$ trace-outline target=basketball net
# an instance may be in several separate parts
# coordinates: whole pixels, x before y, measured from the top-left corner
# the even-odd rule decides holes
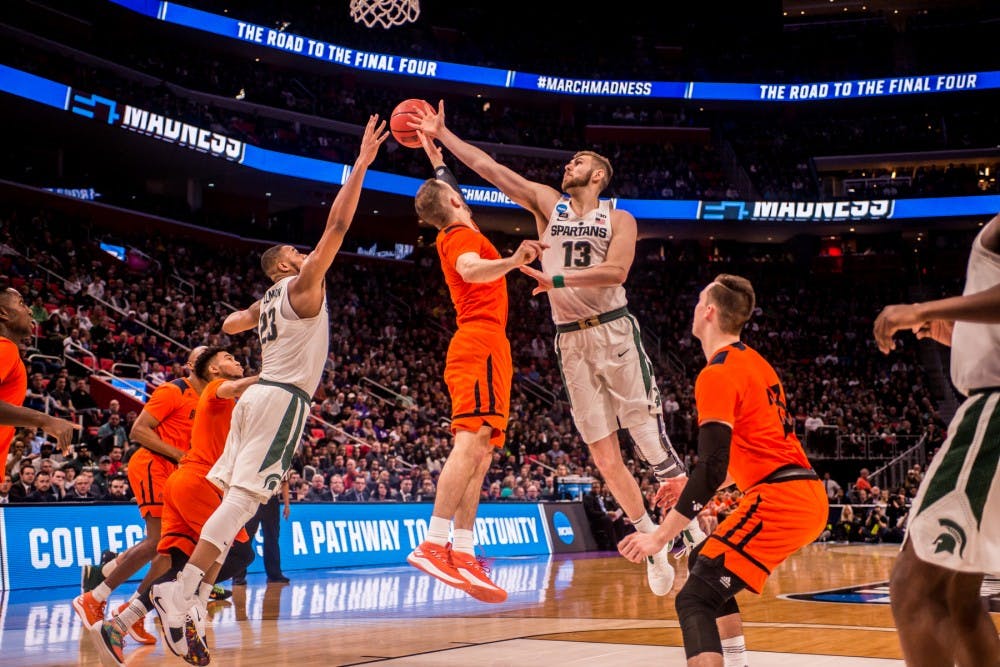
[[[351,0],[350,5],[351,15],[355,22],[363,24],[369,28],[379,25],[385,29],[408,22],[415,22],[420,13],[419,0]]]

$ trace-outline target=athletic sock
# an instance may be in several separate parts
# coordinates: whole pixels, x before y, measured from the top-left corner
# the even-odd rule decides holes
[[[451,521],[440,517],[432,516],[430,522],[426,537],[427,541],[440,546],[445,546],[449,541],[449,532]]]
[[[202,582],[199,586],[198,593],[198,597],[206,607],[209,601],[210,601],[210,597],[214,587],[214,585],[206,582]]]
[[[137,598],[130,601],[127,607],[119,613],[112,616],[111,621],[117,624],[119,628],[123,633],[127,632],[130,627],[143,618],[147,614],[149,610],[140,599]]]
[[[112,590],[104,581],[91,591],[91,593],[94,599],[99,602],[105,602],[110,595]]]
[[[205,573],[189,562],[188,562],[178,576],[177,581],[181,584],[183,595],[186,600],[192,600],[196,595]]]
[[[742,635],[721,640],[724,662],[724,667],[748,667],[748,664],[746,652],[745,639]]]
[[[453,551],[474,555],[473,532],[471,529],[454,529]]]

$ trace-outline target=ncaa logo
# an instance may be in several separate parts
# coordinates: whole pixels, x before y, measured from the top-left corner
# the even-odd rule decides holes
[[[573,528],[571,522],[564,513],[558,511],[553,514],[552,519],[558,538],[565,544],[569,545],[573,543],[575,537]]]

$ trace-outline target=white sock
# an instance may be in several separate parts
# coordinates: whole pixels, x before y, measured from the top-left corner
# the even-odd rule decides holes
[[[118,566],[118,560],[121,556],[121,554],[102,566],[101,571],[103,576],[106,578],[110,576]]]
[[[748,667],[746,651],[745,640],[744,635],[722,639],[722,645],[724,661],[724,667]]]
[[[451,521],[440,517],[432,516],[430,522],[426,537],[427,541],[440,546],[446,545],[449,541],[449,533]]]
[[[453,551],[474,555],[473,532],[471,529],[456,529],[454,530]]]
[[[204,605],[208,604],[214,585],[206,582],[202,582],[199,586],[198,593],[198,597]]]
[[[183,594],[185,599],[190,600],[194,598],[201,583],[205,573],[189,562],[188,562],[178,576],[177,581],[181,584]]]
[[[630,519],[637,531],[643,533],[654,533],[658,527],[649,515],[648,513],[644,513],[639,519]]]
[[[112,590],[104,581],[91,591],[91,593],[94,599],[99,602],[105,602],[110,595]]]
[[[148,612],[144,604],[137,598],[131,600],[126,608],[120,613],[113,616],[112,621],[117,623],[122,633],[127,632],[130,627],[143,618]]]

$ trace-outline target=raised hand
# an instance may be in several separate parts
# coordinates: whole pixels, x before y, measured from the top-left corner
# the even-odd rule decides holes
[[[550,246],[535,240],[524,240],[512,256],[516,265],[520,267],[530,263],[540,256],[544,250]]]
[[[437,113],[429,112],[422,108],[415,109],[414,112],[417,118],[409,121],[408,125],[412,128],[420,131],[427,135],[432,139],[436,138],[439,133],[445,128],[445,119],[444,102],[440,99]]]
[[[370,165],[374,160],[382,143],[388,138],[389,134],[386,130],[386,123],[383,119],[380,123],[378,114],[372,114],[366,125],[359,150],[358,161],[366,165]]]

